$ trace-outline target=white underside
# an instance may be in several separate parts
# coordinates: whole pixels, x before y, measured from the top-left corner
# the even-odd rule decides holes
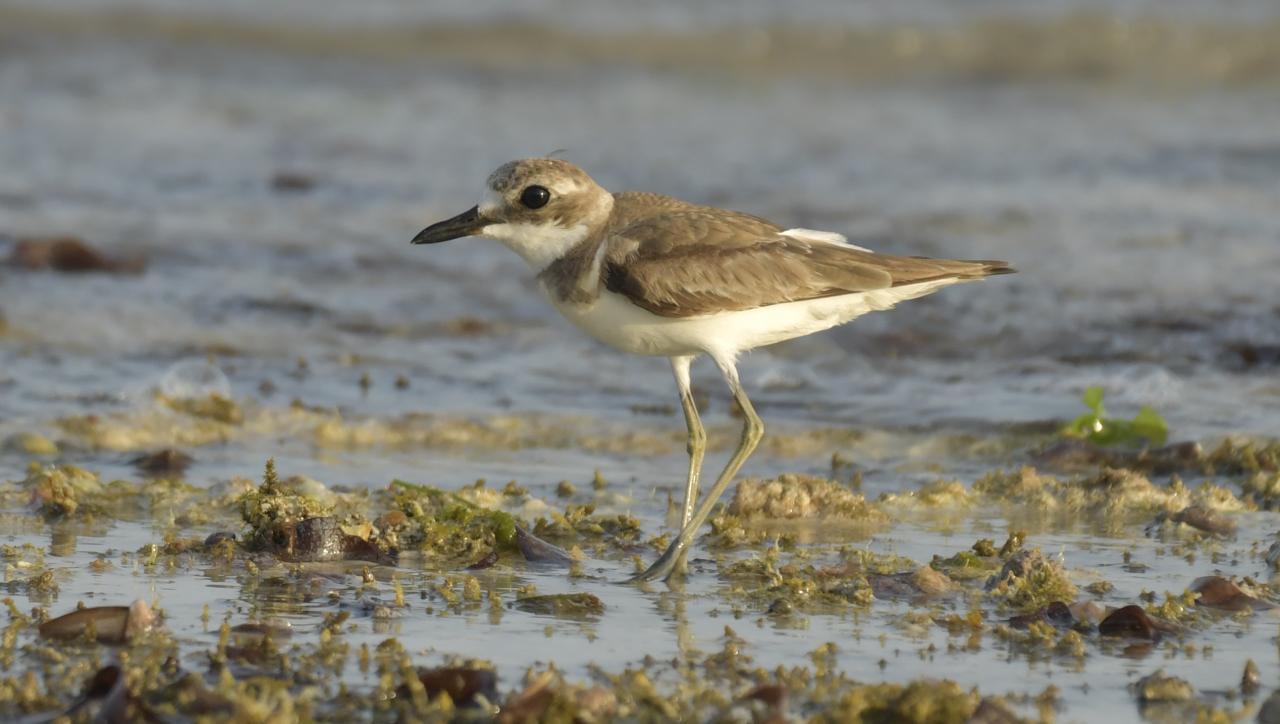
[[[853,249],[870,253],[874,253],[872,250],[849,243],[844,235],[834,232],[825,231],[802,228],[792,228],[780,232],[780,235],[811,242],[831,244],[849,247]]]
[[[594,304],[582,305],[560,302],[552,295],[548,295],[557,310],[577,326],[595,338],[620,350],[634,354],[668,356],[707,354],[717,359],[732,360],[741,352],[818,332],[850,321],[868,312],[890,309],[899,302],[920,297],[960,280],[946,279],[873,291],[772,305],[748,310],[685,318],[662,317],[636,306],[623,296],[604,290]]]

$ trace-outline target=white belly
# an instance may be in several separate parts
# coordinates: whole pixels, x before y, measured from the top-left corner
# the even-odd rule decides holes
[[[864,313],[892,308],[897,302],[922,296],[957,281],[949,279],[881,290],[771,305],[754,309],[686,318],[662,317],[636,306],[624,297],[605,290],[594,304],[580,305],[561,302],[549,294],[553,304],[562,315],[596,339],[625,352],[644,355],[675,356],[705,353],[718,358],[732,358],[740,352],[806,335],[848,322]]]

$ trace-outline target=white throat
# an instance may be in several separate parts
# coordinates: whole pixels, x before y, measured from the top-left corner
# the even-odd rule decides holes
[[[566,228],[555,225],[540,225],[525,223],[500,223],[487,225],[480,231],[479,235],[499,241],[522,257],[535,272],[541,272],[553,262],[562,257],[586,238],[590,231],[586,224],[580,224]]]

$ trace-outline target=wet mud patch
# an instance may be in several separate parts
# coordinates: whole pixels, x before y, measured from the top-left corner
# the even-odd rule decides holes
[[[4,547],[8,593],[15,646],[59,652],[60,666],[12,669],[29,689],[9,711],[126,711],[233,717],[249,706],[336,720],[363,706],[380,717],[435,716],[447,695],[457,716],[513,718],[520,712],[578,711],[596,715],[791,716],[816,709],[866,717],[1042,716],[1082,706],[1070,696],[1017,684],[1020,666],[1049,666],[1072,681],[1091,682],[1134,711],[1168,703],[1155,679],[1106,687],[1118,670],[1156,676],[1147,659],[1164,651],[1163,674],[1189,683],[1177,704],[1213,716],[1236,716],[1258,705],[1256,698],[1221,698],[1222,682],[1201,682],[1191,673],[1224,636],[1246,636],[1248,658],[1261,661],[1279,598],[1271,584],[1269,513],[1260,512],[1256,476],[1269,474],[1269,445],[1224,443],[1190,467],[1171,474],[1111,467],[1112,459],[1066,474],[1026,466],[989,470],[968,481],[939,478],[868,498],[857,479],[795,473],[741,480],[721,506],[695,552],[687,579],[639,588],[614,583],[666,545],[671,506],[638,503],[598,473],[567,483],[443,486],[400,480],[354,489],[278,472],[272,461],[257,481],[239,477],[204,488],[185,483],[171,447],[121,468],[133,476],[113,481],[84,466],[34,461],[22,477],[0,485],[0,499],[15,515],[5,529],[15,539],[39,540],[71,525],[88,548]],[[212,398],[207,405],[167,409],[188,418],[230,427],[254,424]],[[621,650],[674,653],[676,669],[633,655],[598,662],[593,641],[627,642]],[[555,671],[529,669],[547,639],[564,648],[578,667]],[[805,680],[764,663],[794,660],[805,646],[819,666]],[[451,658],[472,653],[477,630],[498,655],[487,663]],[[931,661],[943,681],[919,681],[904,655]],[[636,618],[677,635],[653,648],[637,628]],[[130,634],[131,613],[140,603],[161,623]],[[125,578],[152,582],[147,599],[126,592]],[[751,654],[771,631],[784,647]],[[134,530],[134,545],[108,544],[121,529]],[[977,681],[972,669],[994,667],[1001,675]],[[160,658],[134,670],[136,650]],[[111,665],[133,685],[122,691]],[[188,599],[174,585],[202,592]]]

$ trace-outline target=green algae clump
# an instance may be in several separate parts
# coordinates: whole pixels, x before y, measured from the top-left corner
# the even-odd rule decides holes
[[[496,550],[511,550],[515,548],[517,535],[517,521],[510,513],[481,507],[452,492],[431,486],[394,480],[389,487],[392,509],[404,514],[404,521],[395,532],[399,544],[442,562],[474,561]]]
[[[990,576],[1003,564],[991,539],[980,539],[968,550],[961,551],[947,558],[936,555],[929,565],[954,580],[972,580]]]
[[[1089,411],[1079,416],[1062,430],[1064,436],[1087,439],[1095,444],[1104,446],[1134,444],[1144,442],[1158,446],[1164,444],[1168,436],[1168,426],[1164,419],[1150,407],[1142,407],[1134,418],[1128,421],[1107,417],[1102,402],[1106,392],[1100,386],[1091,386],[1085,390],[1082,400]]]

